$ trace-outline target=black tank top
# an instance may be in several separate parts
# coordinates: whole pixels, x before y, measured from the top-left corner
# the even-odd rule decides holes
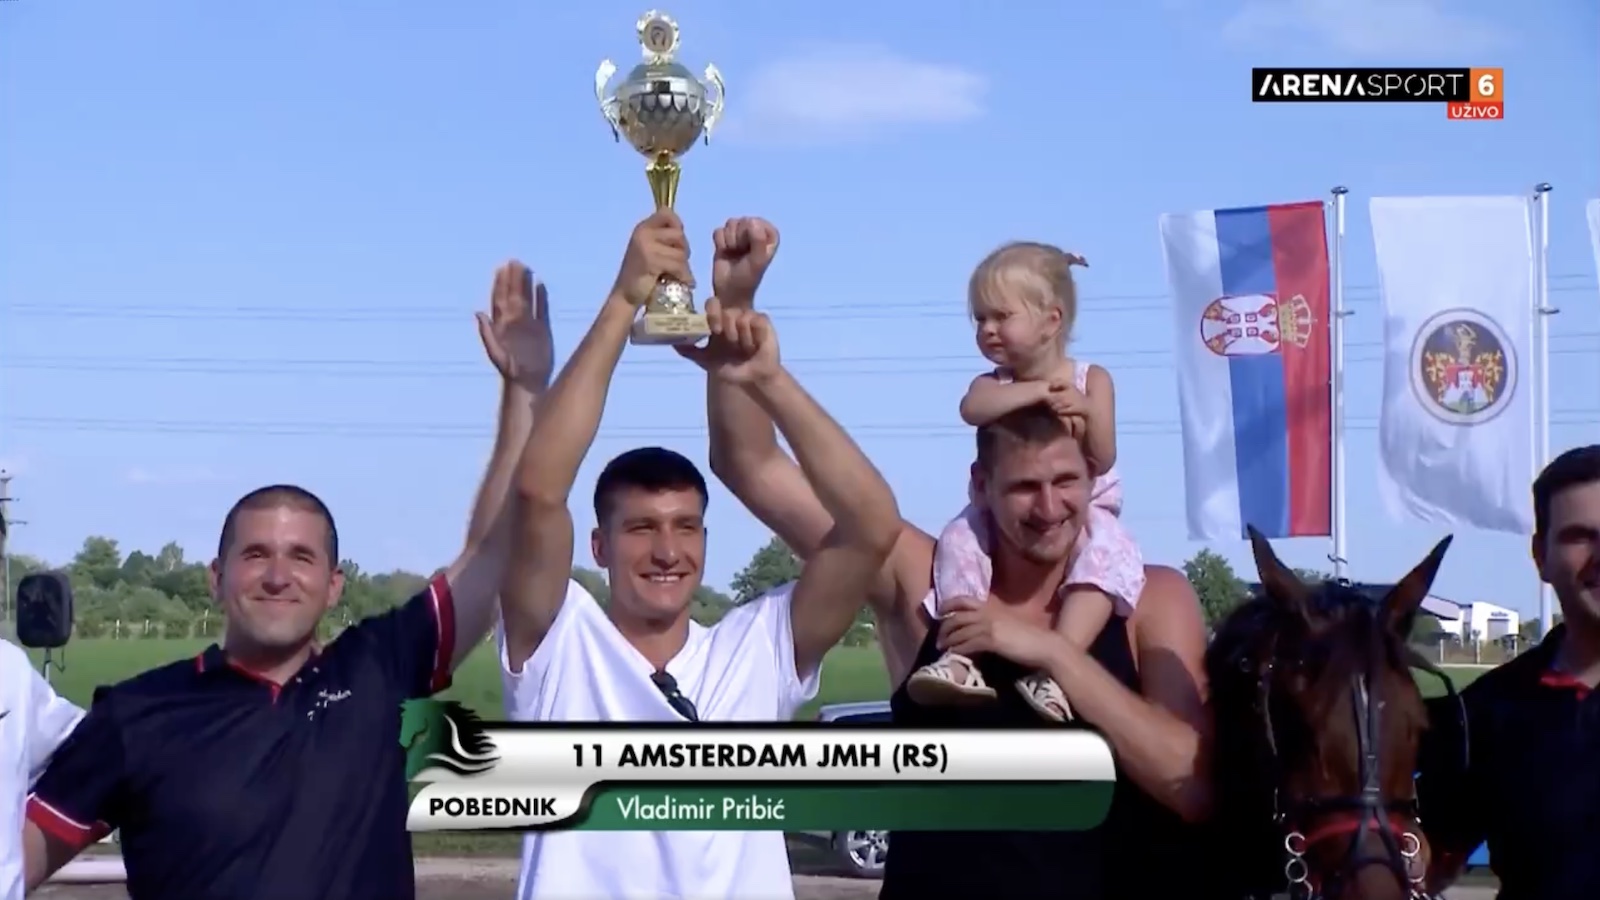
[[[1128,780],[1120,770],[1107,822],[1095,830],[1074,832],[957,832],[899,831],[892,836],[879,900],[924,900],[929,897],[987,894],[992,896],[1113,900],[1190,895],[1198,869],[1200,841],[1198,833]],[[1012,685],[1027,672],[1007,659],[990,656],[977,658],[974,663],[999,696],[993,703],[967,707],[923,707],[911,701],[902,684],[890,699],[894,725],[916,728],[1086,727],[1076,721],[1065,726],[1045,724]],[[1137,691],[1139,684],[1125,618],[1114,616],[1090,648],[1090,655],[1128,688]],[[916,657],[918,668],[939,658],[932,630]]]

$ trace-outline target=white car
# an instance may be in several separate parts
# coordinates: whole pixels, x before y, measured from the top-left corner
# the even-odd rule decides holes
[[[838,864],[849,875],[860,878],[881,878],[888,853],[889,832],[874,830],[849,830],[831,833],[814,833],[810,836],[827,840]],[[889,701],[869,701],[823,705],[815,717],[815,721],[830,723],[838,722],[884,724],[892,719]]]

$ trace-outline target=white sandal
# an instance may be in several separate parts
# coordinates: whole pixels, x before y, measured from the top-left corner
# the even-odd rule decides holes
[[[1072,719],[1071,709],[1062,689],[1053,679],[1042,673],[1034,673],[1017,681],[1016,686],[1026,702],[1043,717],[1052,721],[1063,722]]]
[[[993,700],[997,695],[995,690],[987,684],[972,660],[959,654],[947,653],[936,661],[920,668],[908,679],[906,687],[909,698],[921,705],[966,705]]]

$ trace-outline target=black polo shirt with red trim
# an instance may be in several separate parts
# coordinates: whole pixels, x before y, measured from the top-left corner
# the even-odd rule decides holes
[[[1468,734],[1462,735],[1460,712],[1445,700],[1429,701],[1430,726],[1423,748],[1419,786],[1422,823],[1433,848],[1465,856],[1486,840],[1492,869],[1502,884],[1500,900],[1591,900],[1600,895],[1600,694],[1551,667],[1566,629],[1558,627],[1538,646],[1484,675],[1462,692]]]
[[[448,583],[442,574],[408,603],[347,628],[281,687],[231,665],[215,644],[195,659],[180,661],[98,690],[84,720],[56,753],[28,800],[27,817],[48,834],[80,848],[118,829],[131,900],[410,900],[414,887],[403,751],[398,742],[402,701],[435,693],[448,686],[455,639],[454,612]]]

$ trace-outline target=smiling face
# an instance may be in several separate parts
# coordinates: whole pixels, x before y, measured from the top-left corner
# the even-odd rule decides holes
[[[706,540],[705,515],[707,502],[706,483],[694,464],[682,455],[663,448],[642,448],[625,453],[609,462],[597,480],[595,492],[596,526],[590,540],[595,563],[608,572],[612,618],[650,624],[675,624],[687,617],[690,603],[701,582]]]
[[[620,488],[611,495],[607,520],[592,533],[592,548],[596,564],[607,571],[613,613],[641,621],[670,622],[685,615],[696,589],[700,586],[706,538],[702,497],[693,489],[654,491],[641,488]]]
[[[252,656],[290,654],[310,644],[321,617],[340,599],[344,578],[338,569],[332,521],[318,503],[314,505],[285,499],[256,505],[244,503],[229,516],[218,557],[211,566],[212,591],[223,612],[227,626],[226,638],[230,651]]]
[[[1536,527],[1532,547],[1541,580],[1551,586],[1559,601],[1563,619],[1569,627],[1591,633],[1600,632],[1600,444],[1568,451],[1550,463],[1533,486]]]
[[[1081,533],[1090,494],[1090,474],[1079,443],[1071,437],[1060,420],[1044,406],[1015,411],[980,430],[978,460],[973,469],[973,478],[984,499],[1002,546],[1036,565],[1053,565],[1069,558]]]

